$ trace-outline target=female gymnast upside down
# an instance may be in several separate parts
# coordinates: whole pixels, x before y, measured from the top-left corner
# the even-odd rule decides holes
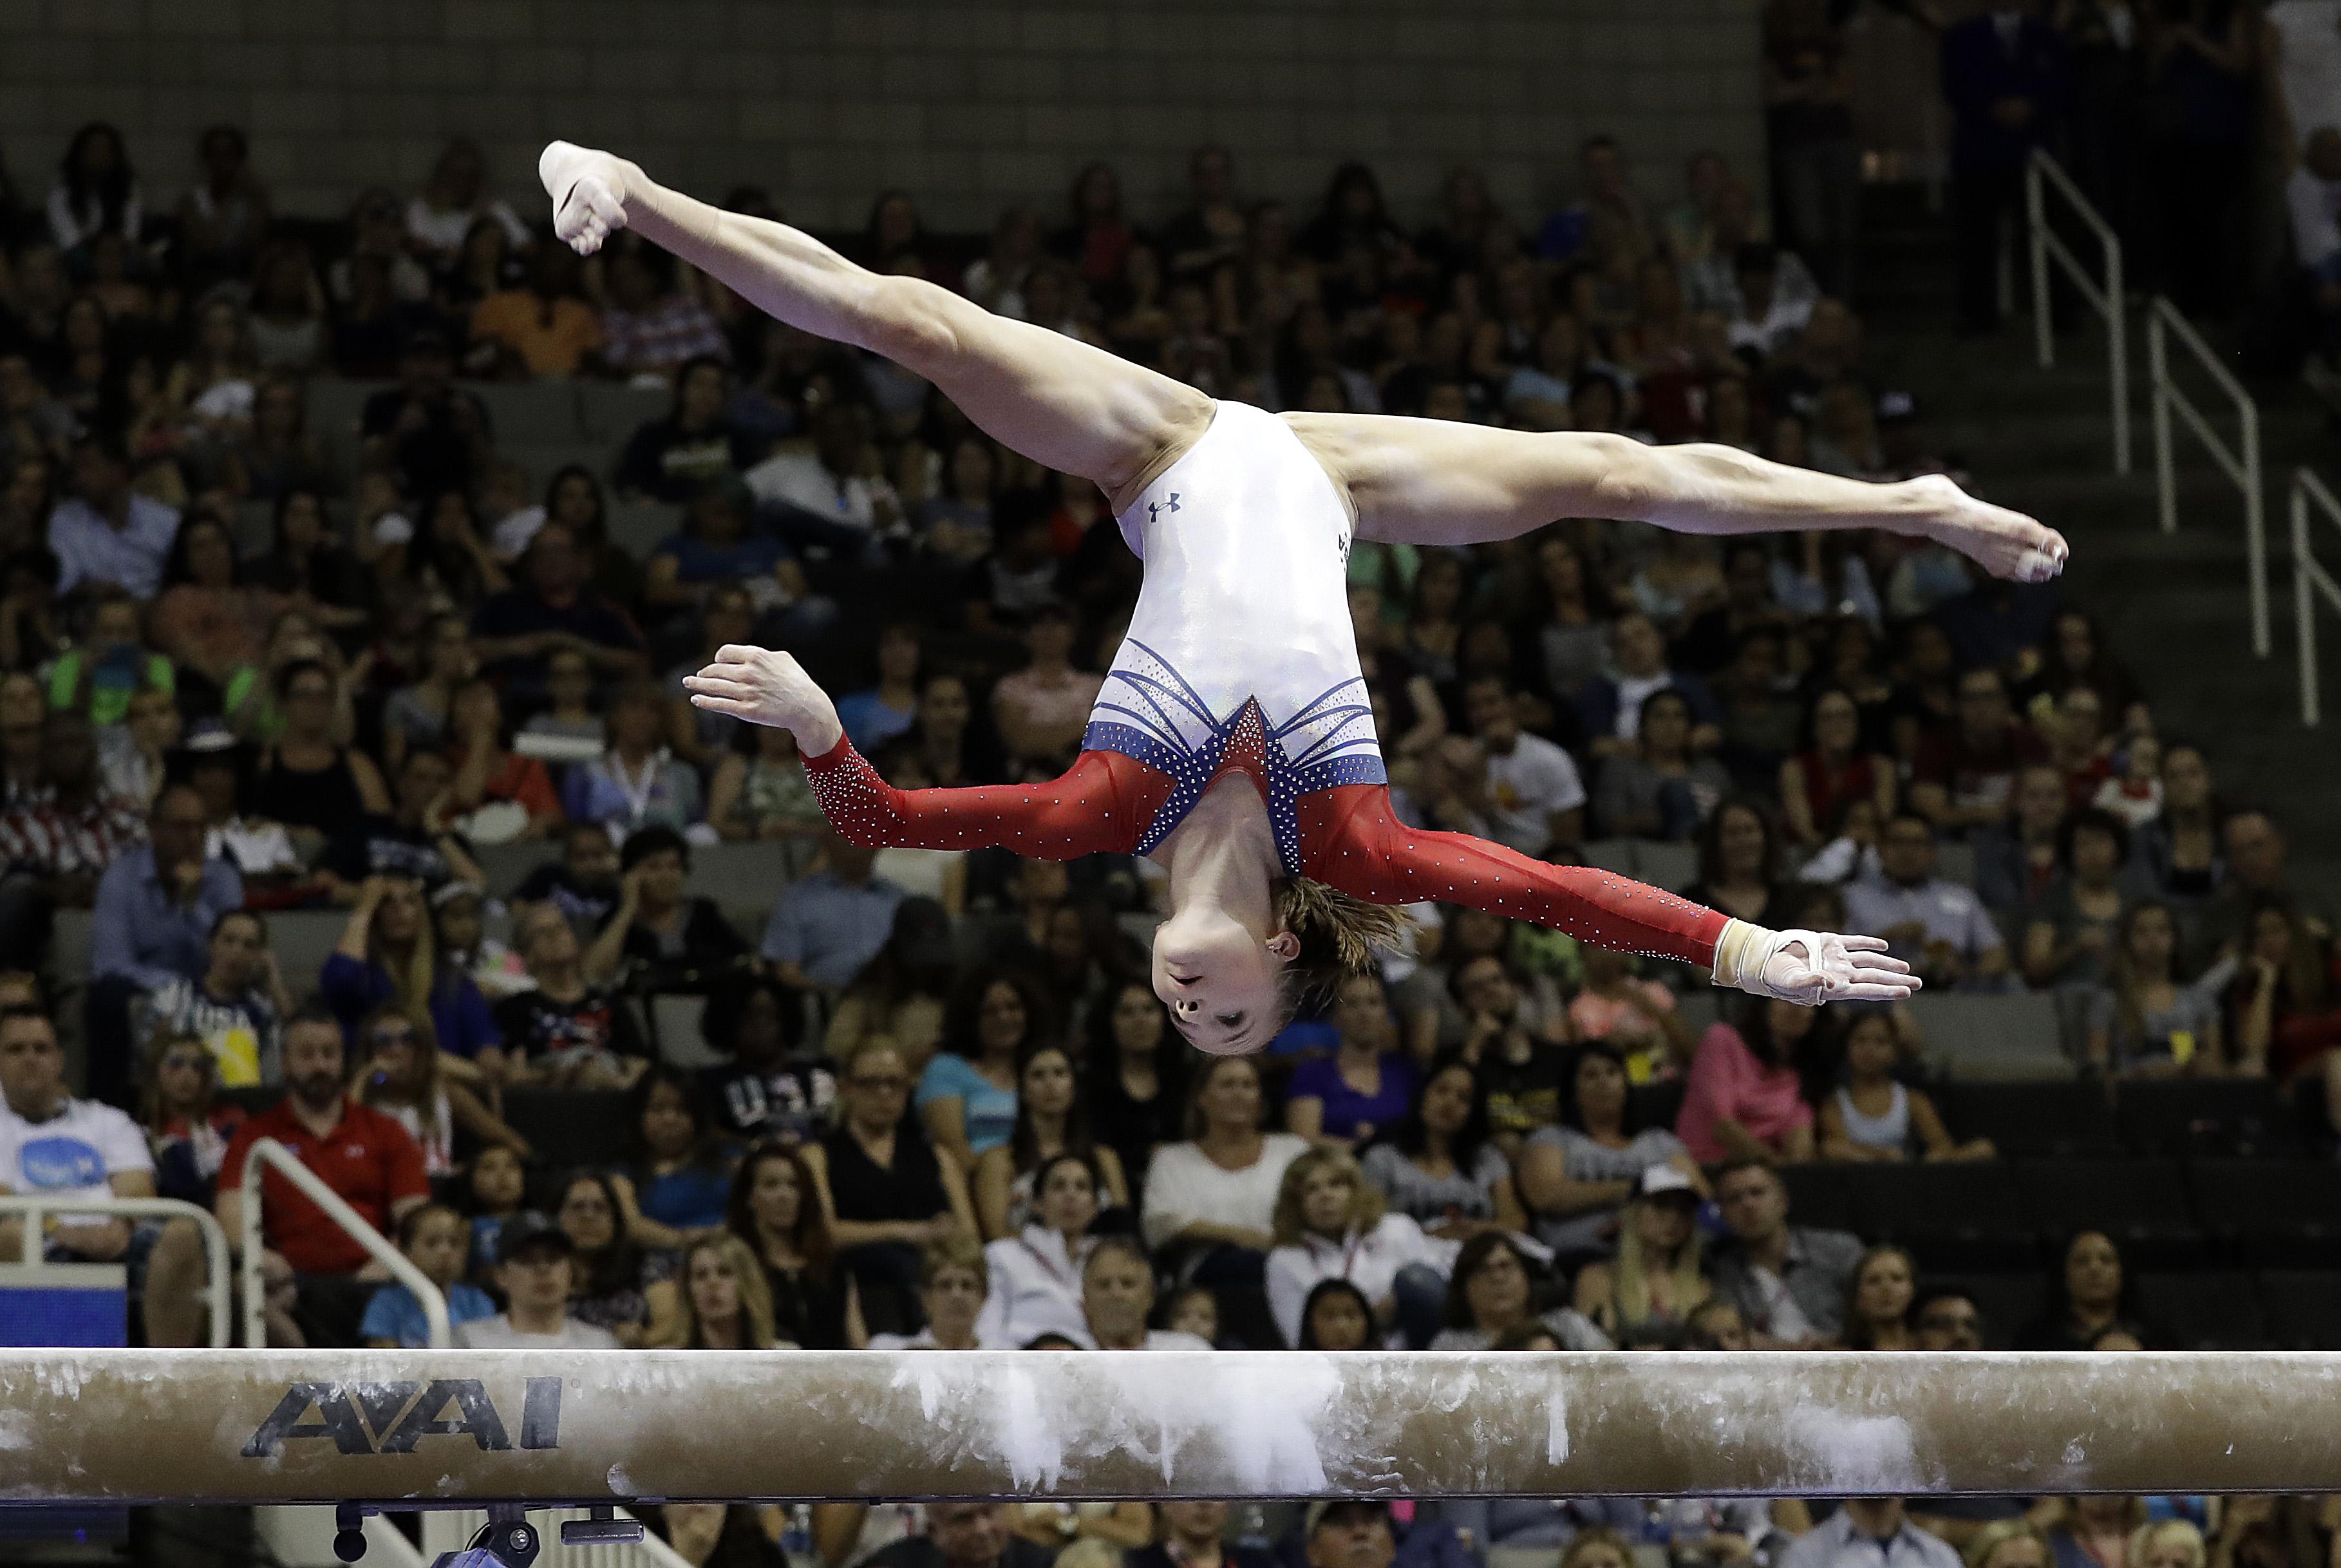
[[[793,228],[720,211],[656,184],[630,161],[555,141],[539,161],[560,237],[585,254],[629,226],[797,328],[882,354],[932,382],[988,434],[1047,467],[1088,477],[1109,497],[1125,541],[1146,564],[1141,596],[1071,770],[1046,785],[905,791],[886,785],[845,739],[832,703],[788,653],[731,645],[686,685],[700,708],[792,730],[825,811],[843,836],[860,844],[957,849],[996,844],[1050,859],[1102,851],[1149,855],[1169,872],[1172,912],[1153,940],[1152,983],[1189,1041],[1213,1053],[1248,1052],[1267,1042],[1307,992],[1365,964],[1399,928],[1387,906],[1435,898],[1558,928],[1585,940],[1711,967],[1716,983],[1791,1002],[1901,998],[1919,984],[1876,938],[1762,928],[1599,870],[1549,865],[1466,835],[1410,829],[1393,815],[1344,594],[1352,538],[1449,547],[1511,537],[1567,516],[1617,518],[1711,535],[1778,529],[1880,528],[1944,542],[2004,577],[2039,581],[2062,570],[2066,541],[2029,518],[1976,501],[1939,475],[1878,486],[1791,469],[1714,444],[1654,449],[1606,433],[1532,433],[1400,417],[1270,412],[1220,400],[1047,329],[995,315],[924,280],[871,273]]]

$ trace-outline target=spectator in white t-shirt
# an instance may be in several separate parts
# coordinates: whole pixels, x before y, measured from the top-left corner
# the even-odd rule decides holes
[[[1571,852],[1582,841],[1587,795],[1579,771],[1569,753],[1548,739],[1522,730],[1509,684],[1492,674],[1472,680],[1466,690],[1467,714],[1484,757],[1481,810],[1491,838],[1526,855],[1546,858],[1556,851]]]
[[[1248,1057],[1215,1055],[1198,1063],[1190,1090],[1186,1141],[1160,1146],[1147,1169],[1142,1226],[1147,1246],[1157,1249],[1174,1244],[1200,1251],[1229,1247],[1253,1253],[1261,1262],[1273,1243],[1273,1211],[1285,1169],[1310,1146],[1298,1135],[1261,1131],[1262,1094],[1260,1072]]]
[[[784,449],[750,469],[743,478],[759,501],[780,502],[832,523],[887,534],[904,523],[902,504],[891,482],[885,479],[872,451],[862,414],[850,405],[836,403],[825,409],[813,424],[812,451]]]
[[[1895,817],[1881,832],[1879,874],[1850,883],[1846,888],[1847,929],[1888,939],[1892,953],[1912,966],[1931,987],[1964,984],[1995,989],[2005,981],[2010,960],[2004,938],[1972,889],[1938,876],[1935,830],[1926,819],[1913,812]]]
[[[1342,1148],[1311,1149],[1287,1167],[1275,1217],[1278,1245],[1269,1255],[1265,1279],[1270,1309],[1287,1346],[1301,1345],[1305,1305],[1314,1286],[1328,1279],[1341,1279],[1358,1287],[1372,1310],[1376,1343],[1405,1342],[1409,1348],[1422,1348],[1439,1332],[1456,1245],[1432,1241],[1408,1216],[1385,1212],[1383,1195],[1367,1181],[1354,1156]]]
[[[529,1214],[506,1224],[500,1234],[496,1281],[509,1301],[509,1310],[492,1318],[465,1323],[454,1331],[454,1345],[460,1348],[501,1349],[615,1349],[619,1343],[608,1330],[584,1323],[570,1315],[569,1306],[576,1265],[574,1243],[560,1226],[542,1215]]]
[[[452,267],[473,223],[483,218],[501,226],[513,250],[525,250],[533,243],[532,233],[507,202],[485,196],[485,163],[478,144],[460,137],[448,144],[435,164],[427,186],[410,203],[404,215],[407,236],[443,272]]]
[[[1083,1266],[1097,1242],[1087,1234],[1099,1211],[1099,1176],[1089,1156],[1065,1151],[1042,1161],[1034,1172],[1031,1186],[1034,1216],[1016,1236],[994,1240],[984,1248],[990,1292],[974,1330],[980,1341],[1020,1346],[1048,1332],[1078,1340],[1084,1331]]]
[[[1782,1568],[1959,1568],[1960,1555],[1948,1543],[1908,1522],[1901,1498],[1847,1498],[1828,1519],[1796,1539],[1772,1559]]]
[[[127,1115],[110,1106],[73,1097],[65,1090],[63,1058],[53,1023],[37,1006],[19,1002],[0,1007],[0,1194],[59,1199],[154,1196],[154,1165],[144,1135]],[[45,1255],[52,1260],[129,1263],[134,1275],[143,1275],[144,1259],[164,1227],[164,1222],[60,1210],[46,1213]],[[22,1256],[23,1220],[15,1216],[0,1216],[0,1258],[13,1264]],[[191,1226],[191,1220],[173,1220],[170,1225]]]
[[[1155,1284],[1151,1262],[1138,1242],[1122,1235],[1099,1239],[1084,1265],[1082,1304],[1085,1321],[1084,1348],[1134,1350],[1206,1350],[1211,1345],[1194,1335],[1174,1330],[1150,1330],[1146,1324],[1155,1304]]]

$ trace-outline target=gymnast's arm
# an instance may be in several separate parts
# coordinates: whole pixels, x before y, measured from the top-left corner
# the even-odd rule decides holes
[[[1062,860],[1094,852],[1131,853],[1172,788],[1167,775],[1116,753],[1084,751],[1067,772],[1047,784],[905,790],[888,785],[850,743],[830,697],[789,652],[727,643],[706,667],[683,681],[695,708],[792,731],[825,816],[842,837],[862,847],[963,849],[1001,846],[1033,858]]]
[[[1977,560],[1996,576],[2042,581],[2060,571],[2067,550],[2064,539],[2027,516],[1973,499],[1945,475],[1930,474],[1894,483],[1862,482],[1783,465],[1719,444],[1696,443],[1659,448],[1606,432],[1531,432],[1457,422],[1391,416],[1288,414],[1295,432],[1350,495],[1362,539],[1458,545],[1514,537],[1564,517],[1594,517],[1646,522],[1679,531],[1715,535],[1787,530],[1879,529],[1937,540]]]
[[[1681,960],[1711,969],[1716,983],[1808,1006],[1828,1000],[1898,999],[1916,987],[1904,965],[1884,955],[1882,940],[1803,931],[1774,932],[1598,868],[1550,865],[1469,835],[1413,829],[1395,818],[1385,785],[1352,785],[1310,792],[1299,803],[1304,864],[1310,876],[1354,897],[1389,905],[1435,899],[1556,928],[1599,947]]]
[[[1035,858],[1063,860],[1091,853],[1130,853],[1170,789],[1169,778],[1115,752],[1084,751],[1064,775],[1042,784],[902,790],[886,783],[842,735],[826,753],[805,758],[806,770],[825,815],[843,838],[862,847],[963,849],[1000,846]]]

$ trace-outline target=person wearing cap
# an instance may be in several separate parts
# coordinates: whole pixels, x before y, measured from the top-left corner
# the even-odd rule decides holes
[[[1575,1286],[1576,1309],[1622,1346],[1659,1344],[1679,1337],[1690,1314],[1708,1300],[1713,1289],[1702,1273],[1702,1247],[1695,1217],[1702,1196],[1689,1175],[1673,1164],[1648,1165],[1638,1176],[1620,1227],[1617,1259],[1593,1262],[1579,1273]]]
[[[503,1231],[495,1281],[508,1301],[508,1310],[488,1318],[464,1323],[454,1331],[455,1347],[480,1349],[616,1349],[619,1342],[608,1330],[582,1322],[568,1313],[575,1268],[575,1243],[549,1216],[532,1211],[506,1223]]]
[[[1962,1568],[1959,1555],[1947,1542],[1916,1526],[1906,1514],[1904,1501],[1898,1497],[1846,1498],[1833,1514],[1790,1543],[1775,1560],[1776,1568]]]
[[[203,800],[206,816],[205,855],[232,864],[244,881],[247,902],[255,907],[275,908],[306,892],[310,876],[286,827],[280,823],[243,815],[237,803],[244,770],[244,745],[235,734],[214,719],[200,722],[177,751],[186,781]]]

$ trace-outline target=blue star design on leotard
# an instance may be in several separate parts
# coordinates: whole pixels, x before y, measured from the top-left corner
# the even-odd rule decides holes
[[[1135,850],[1143,854],[1160,844],[1196,805],[1210,784],[1230,769],[1251,775],[1262,791],[1280,862],[1290,875],[1303,875],[1297,808],[1300,797],[1325,789],[1359,784],[1386,784],[1388,777],[1370,726],[1371,710],[1362,678],[1350,678],[1330,688],[1272,729],[1257,698],[1247,698],[1231,714],[1217,715],[1170,662],[1134,639],[1129,645],[1151,662],[1151,670],[1118,667],[1110,672],[1083,738],[1083,749],[1118,752],[1171,778],[1173,790],[1141,835]]]

